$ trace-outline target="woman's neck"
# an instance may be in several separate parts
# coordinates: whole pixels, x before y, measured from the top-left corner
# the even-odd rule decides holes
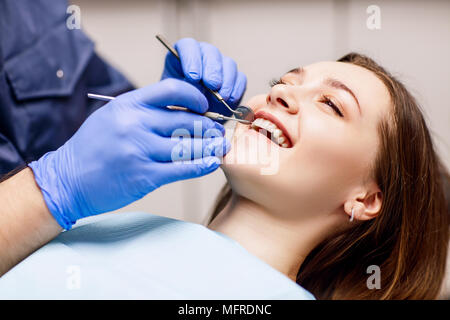
[[[249,252],[284,274],[292,280],[296,282],[296,277],[302,263],[311,250],[321,242],[329,232],[330,223],[324,223],[318,219],[307,219],[294,221],[284,221],[258,204],[234,194],[227,205],[207,227],[212,230],[222,233],[235,240]]]

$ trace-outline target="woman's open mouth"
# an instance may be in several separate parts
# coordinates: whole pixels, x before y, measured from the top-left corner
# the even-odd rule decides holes
[[[276,117],[269,113],[262,111],[260,111],[255,114],[255,119],[251,125],[251,128],[266,136],[269,139],[279,146],[284,148],[288,148],[292,147],[292,143],[288,133],[284,126],[280,122]]]

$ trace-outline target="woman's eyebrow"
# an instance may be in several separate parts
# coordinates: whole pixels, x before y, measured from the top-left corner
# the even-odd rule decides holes
[[[295,68],[287,72],[288,73],[293,73],[297,74],[301,79],[304,73],[304,68],[302,67],[297,67],[299,68]]]
[[[333,78],[327,78],[326,80],[325,78],[324,84],[333,88],[334,88],[346,91],[347,92],[353,97],[357,104],[360,115],[362,115],[361,108],[358,100],[356,96],[350,88],[348,88],[345,84],[338,80]]]

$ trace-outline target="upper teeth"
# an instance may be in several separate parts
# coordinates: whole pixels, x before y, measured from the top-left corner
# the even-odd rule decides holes
[[[252,126],[253,129],[261,128],[271,133],[271,136],[272,140],[282,147],[287,148],[288,146],[287,139],[283,133],[275,124],[270,121],[266,119],[260,118],[258,118],[253,121]]]

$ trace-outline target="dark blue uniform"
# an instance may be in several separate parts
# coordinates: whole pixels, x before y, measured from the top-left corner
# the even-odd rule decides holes
[[[67,28],[66,20],[69,16],[66,12],[68,5],[66,1],[52,0],[0,0],[0,176],[16,168],[40,157],[48,151],[55,150],[73,135],[89,114],[104,103],[87,99],[88,92],[114,96],[133,88],[123,75],[105,62],[95,53],[93,42],[80,30]]]

